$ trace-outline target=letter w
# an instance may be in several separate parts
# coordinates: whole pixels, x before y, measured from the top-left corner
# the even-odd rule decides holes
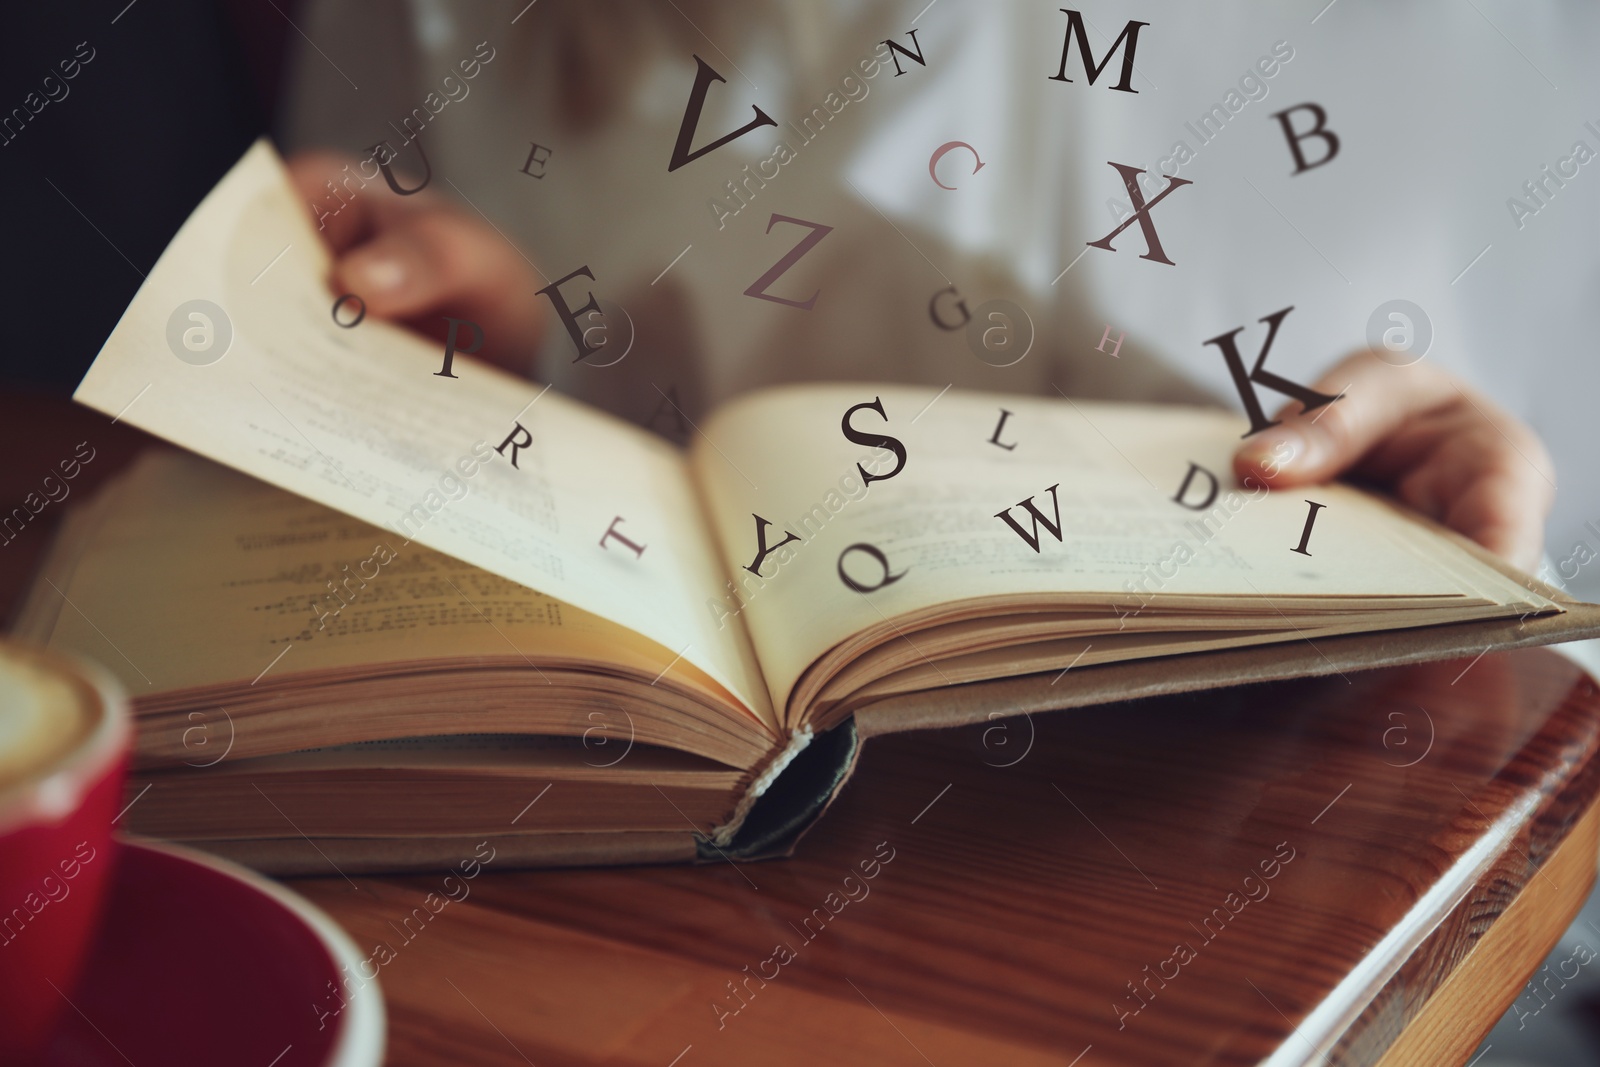
[[[1041,523],[1058,542],[1062,539],[1058,499],[1056,493],[1059,483],[1049,486],[1047,491],[1051,494],[1053,511],[1055,519],[1053,523],[1044,517],[1042,513],[1033,503],[1034,498],[1030,497],[1016,505],[1025,509],[1032,519],[1031,532],[1024,530],[1020,523],[1011,516],[1010,507],[994,516],[1006,522],[1036,553],[1040,552],[1040,540],[1039,527]]]
[[[1122,33],[1111,45],[1104,57],[1096,64],[1090,65],[1094,58],[1087,39],[1085,27],[1080,13],[1075,10],[1061,9],[1068,17],[1068,25],[1064,41],[1059,73],[1046,79],[1072,82],[1066,75],[1067,62],[1075,34],[1089,84],[1093,85],[1118,49],[1126,41],[1120,81],[1111,89],[1137,94],[1130,84],[1133,68],[1139,28],[1150,24],[1131,20],[1125,24]]]

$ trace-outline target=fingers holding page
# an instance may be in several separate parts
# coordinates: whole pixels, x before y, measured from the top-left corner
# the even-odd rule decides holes
[[[1453,395],[1448,375],[1422,363],[1400,369],[1381,362],[1365,351],[1343,360],[1313,385],[1314,391],[1339,398],[1306,413],[1299,402],[1290,402],[1273,417],[1278,424],[1249,436],[1236,455],[1236,467],[1241,474],[1263,471],[1271,484],[1294,485],[1325,481],[1351,468],[1382,442],[1388,440],[1411,419],[1447,404]]]
[[[1404,502],[1528,570],[1537,565],[1543,537],[1543,524],[1554,500],[1555,476],[1547,451],[1530,428],[1486,398],[1473,393],[1446,372],[1422,363],[1399,368],[1363,351],[1343,361],[1317,383],[1315,390],[1341,398],[1307,413],[1295,402],[1276,414],[1280,424],[1251,436],[1235,455],[1236,472],[1265,478],[1274,487],[1308,484],[1351,473],[1379,483]]]
[[[446,316],[470,320],[483,328],[484,342],[480,355],[500,363],[525,365],[541,334],[545,321],[536,291],[543,282],[524,254],[491,226],[427,189],[404,197],[370,186],[341,200],[340,210],[320,214],[321,234],[336,257],[329,285],[339,293],[357,293],[371,316],[405,323],[441,340],[449,331]],[[297,188],[315,204],[327,200],[329,181],[337,185],[351,159],[331,153],[309,152],[297,155],[288,165]]]

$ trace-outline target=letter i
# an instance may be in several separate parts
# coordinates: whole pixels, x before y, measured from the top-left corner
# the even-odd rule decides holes
[[[1311,555],[1307,548],[1317,514],[1325,505],[1308,500],[1306,500],[1310,507],[1299,545],[1291,551],[1309,556]]]

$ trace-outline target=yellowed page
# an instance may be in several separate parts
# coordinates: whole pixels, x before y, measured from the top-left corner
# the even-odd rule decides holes
[[[405,546],[391,533],[188,454],[163,450],[145,454],[116,484],[82,531],[81,558],[44,575],[56,587],[39,590],[26,620],[27,636],[106,664],[133,695],[275,676],[446,659],[505,657],[535,665],[592,662],[651,676],[667,668],[675,654],[626,628],[418,544]],[[678,669],[685,685],[715,686],[691,666]]]
[[[873,624],[964,598],[1043,593],[1091,598],[1130,609],[1188,594],[1266,597],[1266,616],[1312,598],[1353,597],[1466,604],[1547,604],[1438,538],[1423,545],[1382,503],[1341,484],[1275,492],[1233,486],[1231,458],[1247,422],[1220,411],[1040,399],[865,384],[787,387],[763,392],[726,407],[704,427],[708,442],[693,458],[730,569],[749,566],[757,554],[755,514],[770,520],[768,546],[793,533],[803,539],[764,561],[764,583],[736,570],[750,588],[741,615],[755,642],[776,706],[782,709],[800,673],[830,647]],[[864,447],[845,438],[839,424],[849,408],[878,399],[888,419],[863,409],[850,418],[855,430],[900,439],[908,455],[903,471],[860,492],[856,464]],[[898,580],[865,596],[848,589],[837,572],[842,552],[859,543],[881,550]],[[1206,516],[1173,502],[1192,462],[1214,473],[1222,485]],[[996,515],[1008,508],[1030,534],[1036,527],[1018,503],[1031,496],[1046,520],[1055,521],[1049,486],[1058,485],[1060,541],[1039,525],[1037,552]],[[869,554],[857,549],[846,561],[847,572],[861,585],[877,585],[885,571]],[[1309,510],[1308,499],[1322,504],[1305,555],[1295,553]],[[1202,502],[1210,483],[1197,474],[1186,500]],[[1011,411],[999,439],[1011,450],[990,443],[1003,408]],[[892,457],[875,472],[893,470]]]
[[[444,346],[371,318],[348,330],[335,324],[324,282],[330,260],[275,152],[264,140],[251,149],[190,217],[149,275],[76,393],[76,399],[219,462],[605,618],[677,651],[768,719],[766,692],[747,640],[739,627],[717,627],[702,604],[725,583],[679,452],[657,437],[461,355],[454,359],[453,378],[442,377]],[[168,342],[169,322],[184,303],[198,298],[221,307],[231,325],[231,343],[220,359],[202,366],[180,359]],[[495,451],[521,424],[533,441],[517,454]],[[204,323],[177,315],[177,334],[193,328],[195,343],[205,345]],[[645,548],[641,555],[605,534],[619,515],[618,533]]]

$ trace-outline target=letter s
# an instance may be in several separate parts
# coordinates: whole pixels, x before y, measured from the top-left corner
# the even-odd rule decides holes
[[[492,61],[496,54],[494,49],[485,41],[478,44],[475,48],[474,54],[484,63]],[[483,51],[486,47],[489,50],[486,56]]]
[[[79,43],[76,47],[74,54],[84,65],[90,62],[95,58],[96,53],[94,49],[88,45],[87,41]],[[88,55],[83,54],[86,47],[88,50]]]
[[[86,463],[92,461],[96,453],[94,449],[86,441],[79,443],[76,447],[74,454],[79,461]],[[88,448],[88,455],[84,455],[84,450]]]
[[[886,480],[895,476],[904,468],[907,457],[906,449],[900,440],[893,437],[870,434],[855,430],[850,426],[850,418],[856,412],[863,409],[873,410],[887,422],[887,417],[880,399],[875,397],[873,402],[857,404],[848,409],[841,421],[841,430],[847,440],[857,444],[885,448],[891,451],[896,457],[896,465],[889,473],[880,475],[868,473],[863,465],[857,463],[857,469],[864,483],[868,485],[875,481]]]

